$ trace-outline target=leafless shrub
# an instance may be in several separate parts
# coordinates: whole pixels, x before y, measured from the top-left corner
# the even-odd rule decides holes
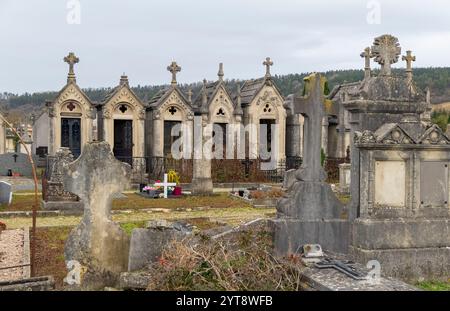
[[[301,267],[292,260],[281,261],[273,257],[271,253],[271,237],[265,232],[242,232],[229,239],[220,241],[206,240],[195,243],[191,240],[175,241],[166,248],[158,262],[152,265],[150,272],[153,276],[152,281],[149,285],[148,290],[224,290],[228,291],[253,290],[267,291],[269,290],[290,291],[300,290]]]

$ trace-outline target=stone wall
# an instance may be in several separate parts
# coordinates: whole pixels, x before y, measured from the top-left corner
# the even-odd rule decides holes
[[[32,168],[27,155],[22,153],[7,153],[0,155],[0,176],[8,176],[8,170],[11,169],[13,173],[18,173],[22,176],[32,176]],[[38,158],[34,156],[35,162]]]

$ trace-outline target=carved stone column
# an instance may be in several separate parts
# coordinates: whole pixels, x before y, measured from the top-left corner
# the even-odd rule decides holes
[[[194,142],[193,175],[191,186],[193,195],[211,195],[213,192],[213,185],[211,175],[211,161],[212,149],[209,143],[212,138],[212,129],[209,131],[206,127],[207,123],[206,119],[208,115],[194,116]]]

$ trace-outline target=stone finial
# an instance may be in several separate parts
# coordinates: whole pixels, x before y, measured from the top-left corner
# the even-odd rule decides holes
[[[121,77],[120,81],[120,85],[125,85],[129,86],[129,83],[128,78],[125,74],[124,72],[123,75]]]
[[[224,74],[223,67],[223,63],[219,63],[219,68],[218,75],[219,81],[223,81]]]
[[[74,65],[78,63],[79,63],[79,58],[75,56],[76,55],[72,52],[70,52],[69,55],[64,58],[64,62],[68,63],[69,64],[68,83],[71,82],[76,82],[76,79],[74,71]]]
[[[413,77],[412,62],[415,61],[416,61],[416,56],[414,56],[412,55],[412,51],[408,50],[406,53],[406,55],[402,56],[402,60],[405,61],[406,61],[406,69],[407,79],[411,81]]]
[[[365,79],[370,78],[371,74],[370,61],[371,56],[371,52],[370,47],[366,47],[362,53],[361,52],[360,56],[365,59],[365,66],[364,70],[365,74]]]
[[[176,77],[177,73],[181,71],[181,68],[174,60],[167,68],[168,71],[172,73],[172,79],[171,83],[172,85],[176,85],[177,84],[177,80]]]
[[[380,75],[384,75],[387,76],[391,75],[391,65],[397,62],[401,53],[401,48],[399,44],[398,39],[391,35],[388,34],[375,38],[373,45],[371,49],[374,60],[382,66],[381,69]]]
[[[271,77],[270,68],[270,67],[274,64],[270,57],[267,57],[265,61],[263,63],[264,66],[266,66],[266,75],[264,76],[268,77]]]
[[[206,105],[207,103],[207,95],[206,90],[207,80],[205,79],[203,80],[202,95],[202,105]]]
[[[187,92],[188,98],[187,98],[189,103],[192,103],[192,98],[193,92],[191,88],[189,88]]]

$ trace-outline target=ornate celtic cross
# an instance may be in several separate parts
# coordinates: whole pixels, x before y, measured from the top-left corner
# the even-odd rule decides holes
[[[372,48],[372,57],[374,57],[375,62],[379,63],[382,66],[380,74],[383,75],[391,75],[391,65],[397,62],[401,53],[401,48],[397,38],[391,35],[382,35],[382,36],[375,38]]]
[[[172,85],[176,85],[177,83],[176,77],[177,73],[181,71],[181,67],[177,65],[177,64],[174,60],[167,68],[168,71],[172,73],[172,79],[171,83]]]

